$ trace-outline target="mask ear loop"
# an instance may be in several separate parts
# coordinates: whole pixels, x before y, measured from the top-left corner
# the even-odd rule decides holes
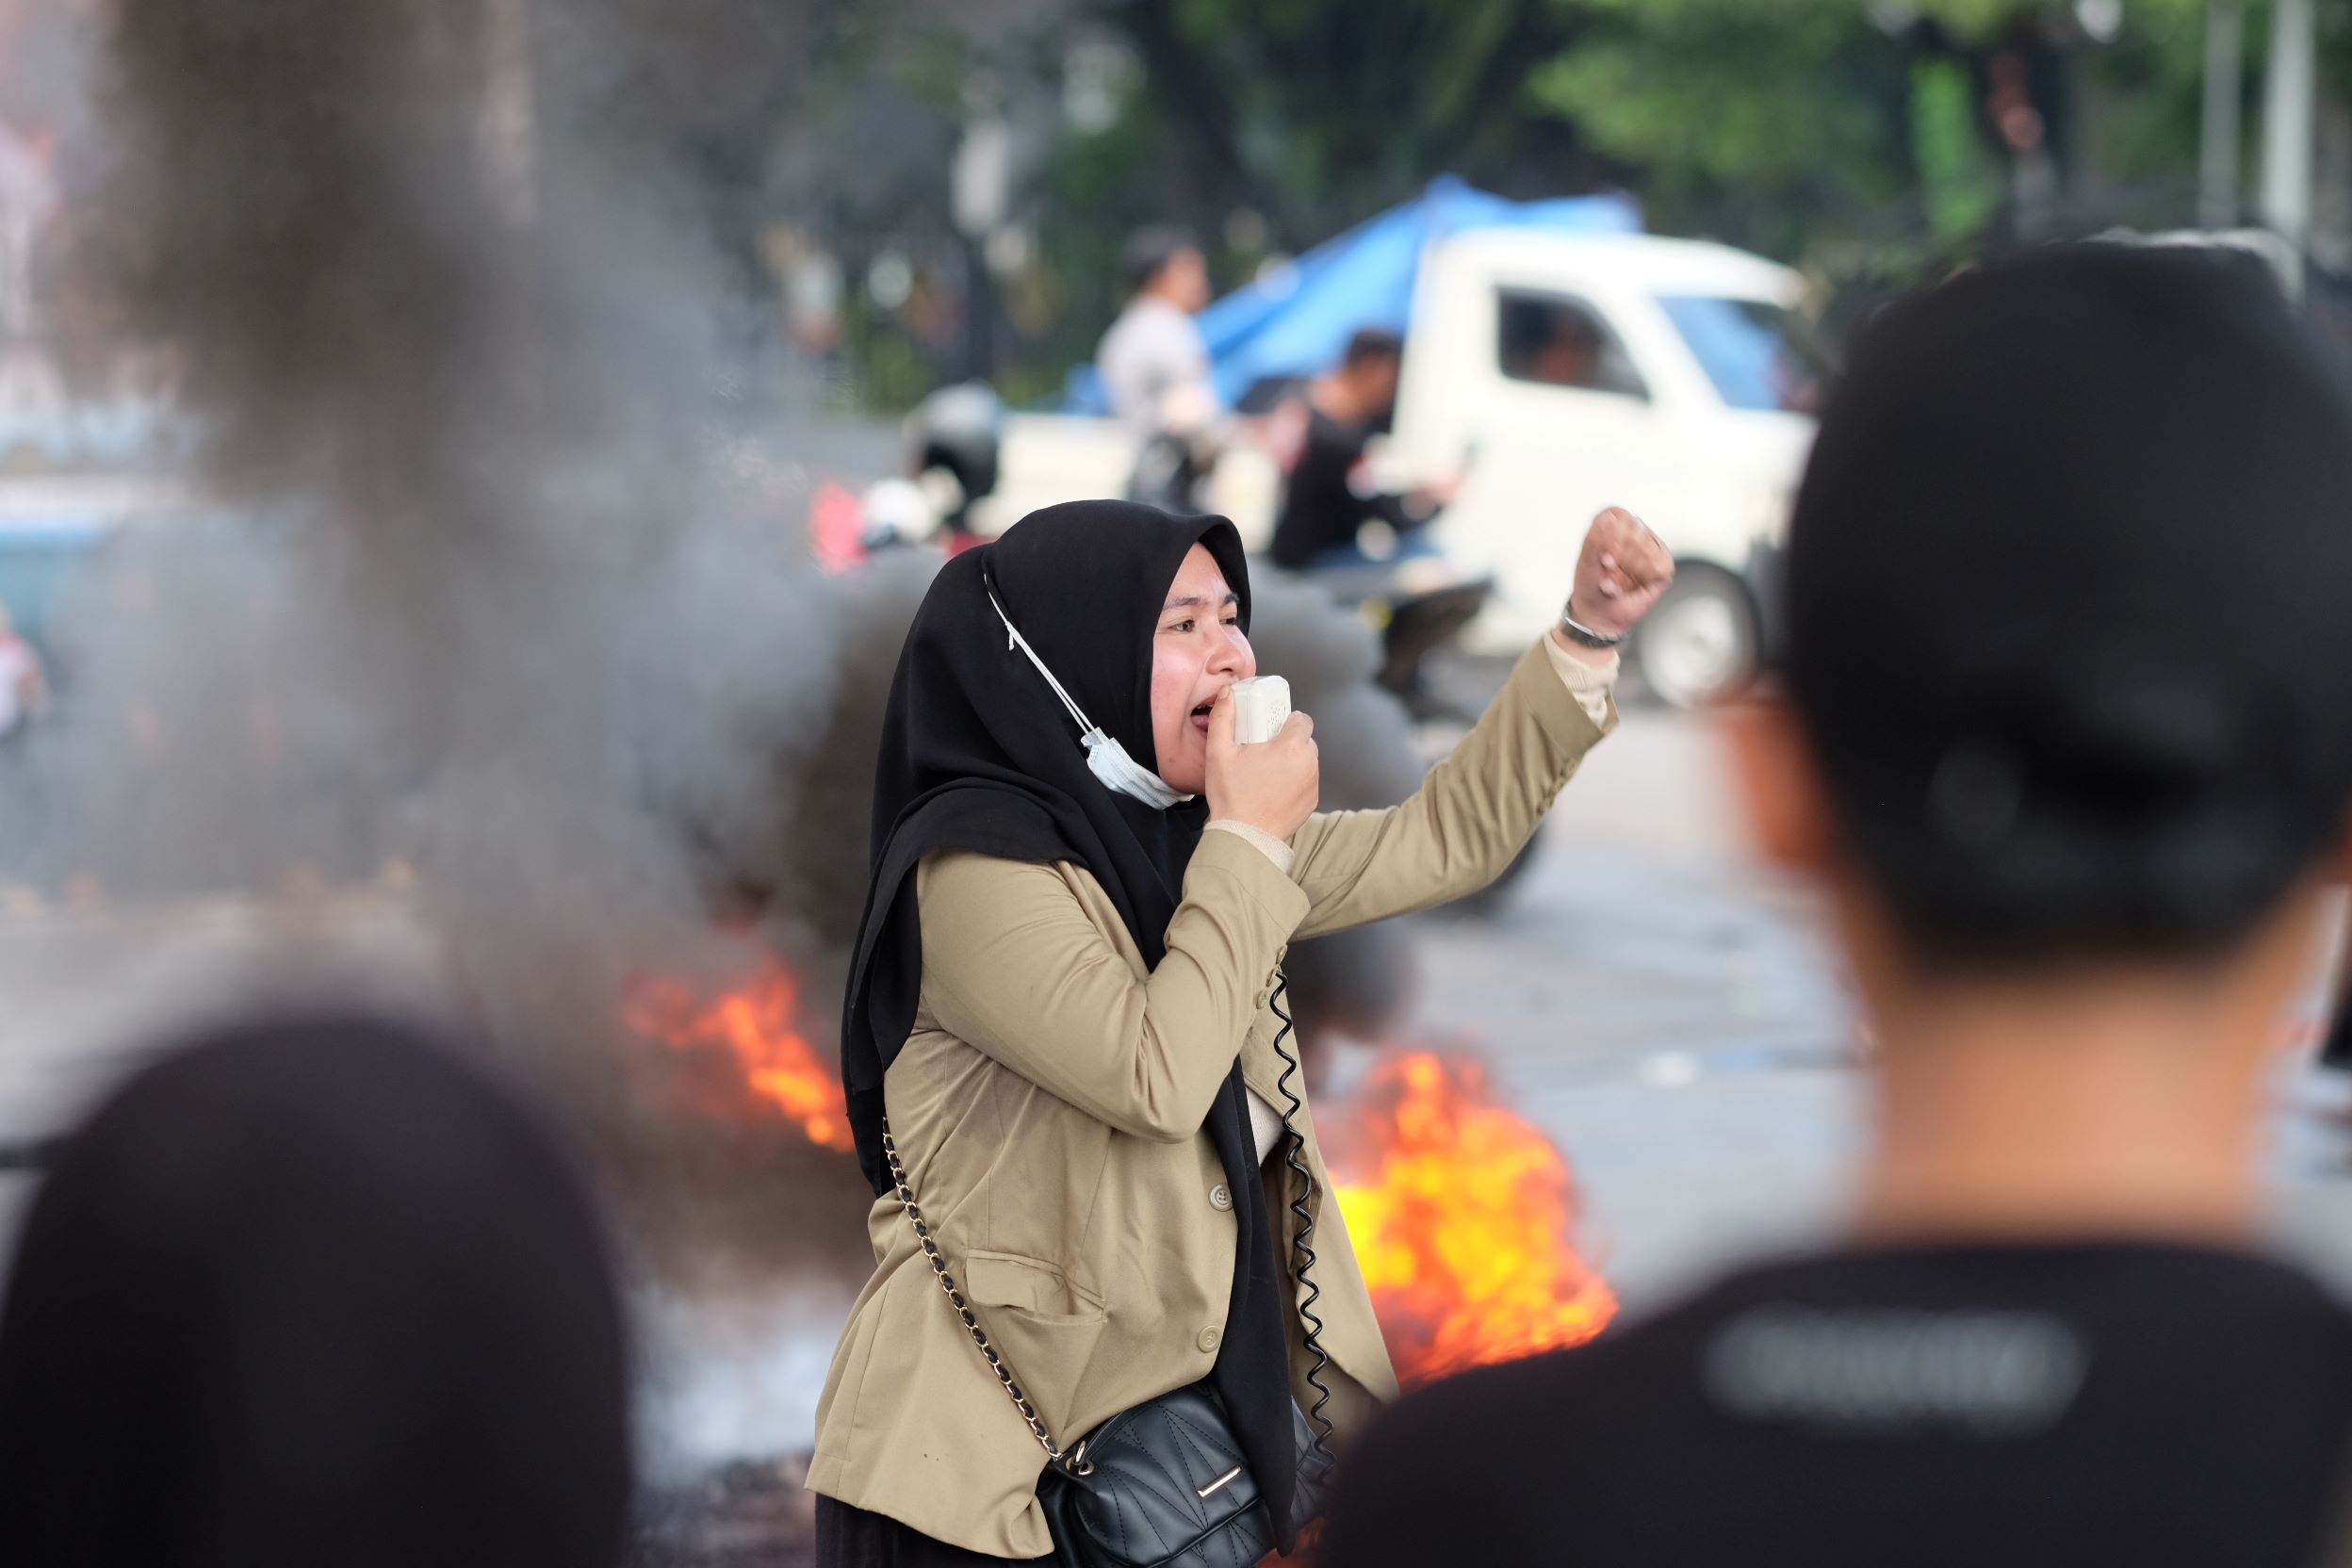
[[[1194,798],[1175,791],[1157,775],[1134,762],[1119,743],[1092,723],[1016,628],[994,593],[992,573],[984,569],[984,589],[1008,633],[1008,651],[1021,651],[1046,681],[1082,731],[1080,741],[1086,753],[1089,770],[1107,788],[1162,810]]]
[[[1090,738],[1101,733],[1015,627],[996,596],[991,580],[984,580],[984,588],[1008,634],[1007,651],[1018,650],[1025,655],[1049,685],[1073,719]]]

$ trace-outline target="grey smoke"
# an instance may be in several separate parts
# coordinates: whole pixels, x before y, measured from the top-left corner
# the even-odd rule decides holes
[[[1263,566],[1253,577],[1253,645],[1261,668],[1291,681],[1295,705],[1314,715],[1322,765],[1322,807],[1327,809],[1372,809],[1403,802],[1418,783],[1421,772],[1404,708],[1369,679],[1380,660],[1375,635],[1363,620],[1334,608],[1323,589]],[[1309,1083],[1320,1084],[1323,1044],[1333,1035],[1374,1040],[1408,1007],[1414,977],[1412,943],[1402,927],[1386,923],[1294,945],[1286,966],[1292,1009],[1305,1046]]]
[[[446,958],[437,1002],[487,1038],[593,1141],[654,1245],[710,1241],[856,1268],[859,1207],[855,1171],[796,1138],[664,1112],[669,1063],[619,1025],[620,997],[638,974],[737,979],[748,948],[720,933],[673,806],[758,795],[780,811],[813,746],[834,672],[835,610],[779,520],[800,512],[788,444],[748,442],[749,414],[711,345],[729,286],[670,155],[682,104],[680,50],[787,47],[794,8],[703,1],[700,14],[737,24],[672,33],[659,9],[617,0],[349,0],[327,8],[299,0],[124,0],[112,12],[105,93],[118,141],[89,257],[122,330],[156,349],[203,433],[198,524],[162,523],[116,542],[78,659],[77,720],[45,761],[45,794],[68,842],[49,855],[125,897],[368,876],[387,862],[416,869],[417,906]],[[770,914],[784,950],[809,946],[787,904]]]
[[[712,119],[754,114],[794,83],[809,9],[763,0],[119,0],[110,21],[106,105],[120,142],[90,258],[122,330],[155,348],[204,434],[194,514],[119,539],[82,609],[75,717],[40,760],[52,832],[43,874],[92,873],[118,898],[357,883],[406,867],[446,970],[430,1001],[488,1039],[597,1152],[649,1261],[674,1281],[712,1266],[863,1274],[864,1189],[852,1163],[780,1129],[686,1114],[665,1091],[676,1065],[619,1025],[618,1000],[633,977],[654,972],[718,985],[764,947],[800,976],[808,1036],[829,1050],[845,946],[863,901],[869,773],[891,668],[933,563],[914,553],[835,580],[806,564],[797,530],[816,433],[765,425],[717,331],[742,297],[710,226],[709,192],[678,162]],[[1413,783],[1400,711],[1369,685],[1371,634],[1309,588],[1272,580],[1259,589],[1258,647],[1318,719],[1331,805],[1386,805]],[[1375,931],[1295,956],[1301,1000],[1364,1033],[1399,999],[1401,938]],[[531,21],[531,72],[497,68],[515,17]]]

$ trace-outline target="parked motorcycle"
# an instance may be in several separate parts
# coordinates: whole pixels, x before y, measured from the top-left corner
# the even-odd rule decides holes
[[[811,502],[809,531],[812,553],[822,568],[834,572],[850,570],[874,555],[909,547],[937,547],[954,555],[981,542],[972,523],[973,507],[995,491],[1001,471],[1004,405],[993,389],[975,382],[940,388],[917,406],[903,426],[905,463],[903,473],[875,482],[858,494],[831,482],[821,487]]]

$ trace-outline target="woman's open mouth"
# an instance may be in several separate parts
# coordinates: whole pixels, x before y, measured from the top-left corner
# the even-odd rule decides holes
[[[1214,703],[1202,703],[1195,708],[1190,715],[1193,726],[1203,734],[1207,733]]]

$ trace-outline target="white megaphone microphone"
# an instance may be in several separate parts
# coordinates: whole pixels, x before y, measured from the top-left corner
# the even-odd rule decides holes
[[[1237,743],[1262,743],[1279,736],[1292,712],[1290,691],[1285,678],[1267,675],[1236,681],[1230,689],[1235,707],[1235,736]]]

